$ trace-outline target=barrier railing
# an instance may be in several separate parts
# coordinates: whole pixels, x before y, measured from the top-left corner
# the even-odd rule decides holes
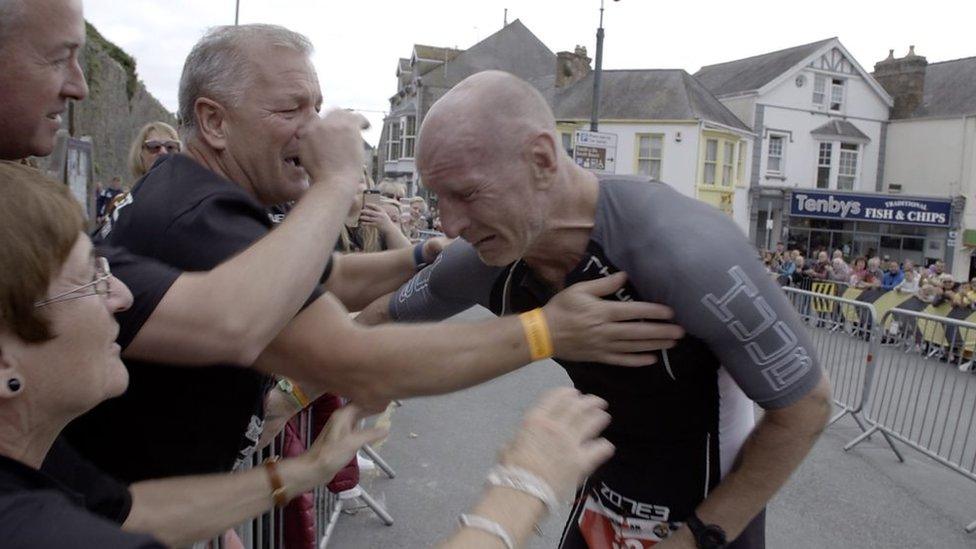
[[[284,517],[284,509],[276,508],[232,529],[245,549],[282,549],[288,546],[285,538]],[[339,496],[328,489],[326,480],[312,491],[314,509],[315,535],[315,548],[326,549],[343,507]],[[285,442],[283,430],[270,445],[253,454],[251,462],[246,467],[259,467],[269,457],[280,454]],[[305,449],[309,447],[316,437],[312,425],[312,408],[310,407],[297,415],[298,431],[303,434]],[[392,518],[363,490],[358,496],[388,525],[392,524]],[[228,546],[222,536],[207,542],[202,542],[194,545],[192,549],[223,549]],[[396,474],[370,447],[367,452],[382,463],[382,469],[391,479]]]
[[[976,347],[976,323],[896,308],[885,313],[883,324],[888,325],[885,338],[887,344],[878,355],[877,368],[871,401],[865,411],[865,417],[871,425],[870,429],[846,445],[844,450],[849,450],[876,432],[892,437],[969,479],[976,482],[976,377],[970,373]],[[976,520],[966,527],[966,532],[976,531]],[[896,448],[892,447],[899,459],[904,460]]]
[[[846,452],[875,434],[880,434],[900,461],[905,461],[893,440],[899,441],[969,479],[976,482],[976,375],[976,313],[944,303],[940,305],[925,303],[908,294],[871,289],[863,290],[836,283],[816,281],[809,284],[810,291],[791,287],[782,288],[808,327],[822,365],[831,379],[834,402],[842,409],[830,421],[850,415],[863,432],[844,447]],[[968,533],[976,531],[975,521],[965,527]]]
[[[830,421],[831,425],[849,413],[862,430],[868,430],[860,415],[868,396],[868,390],[874,370],[873,358],[877,353],[878,339],[871,336],[877,325],[876,313],[871,305],[825,293],[807,291],[788,287],[783,288],[801,318],[812,328],[809,332],[823,367],[832,383],[833,399],[840,410]]]

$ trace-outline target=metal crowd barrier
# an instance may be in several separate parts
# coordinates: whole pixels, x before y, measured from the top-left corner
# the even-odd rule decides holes
[[[864,414],[871,428],[845,446],[848,451],[876,431],[894,438],[971,480],[976,482],[976,376],[971,374],[976,344],[976,324],[914,311],[893,309],[884,314],[883,325],[890,326],[884,336],[887,344],[880,352],[872,398]],[[967,532],[976,532],[976,520],[966,527]],[[898,459],[904,461],[896,448],[891,446]]]
[[[282,549],[286,548],[284,521],[284,509],[276,508],[234,528],[234,531],[246,549]],[[315,545],[317,549],[326,549],[343,507],[343,502],[338,495],[330,491],[326,485],[327,481],[315,488],[312,493],[314,509],[315,533]],[[245,468],[260,467],[267,458],[281,453],[285,439],[283,430],[270,445],[254,454],[250,463]],[[299,432],[304,433],[304,442],[306,450],[315,439],[312,429],[311,407],[298,414]],[[393,519],[366,491],[360,489],[357,495],[385,524],[392,525]],[[393,478],[396,474],[370,446],[363,449],[389,478]],[[192,549],[225,549],[227,545],[222,536],[212,540],[195,544]]]
[[[811,328],[809,332],[820,360],[831,382],[833,400],[840,410],[830,421],[830,425],[849,414],[863,431],[868,430],[860,416],[867,399],[871,380],[874,374],[874,360],[880,340],[871,336],[878,325],[876,313],[871,305],[833,295],[785,287],[784,291],[803,320]]]
[[[900,462],[905,460],[893,441],[899,441],[971,480],[976,482],[976,374],[976,323],[898,308],[887,309],[880,319],[875,305],[834,295],[844,292],[840,284],[824,282],[811,283],[811,291],[788,287],[782,288],[808,327],[821,362],[831,381],[834,401],[841,410],[831,419],[830,424],[849,414],[863,432],[843,448],[848,451],[874,434],[881,434]],[[975,521],[965,527],[968,533],[976,531]]]

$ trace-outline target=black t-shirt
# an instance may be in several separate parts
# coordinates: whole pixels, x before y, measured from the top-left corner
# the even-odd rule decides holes
[[[130,374],[130,386],[124,395],[103,403],[71,424],[65,433],[70,443],[97,467],[128,483],[151,478],[229,471],[251,455],[263,428],[263,403],[271,378],[255,370],[224,365],[190,368],[148,361],[125,360]],[[127,201],[118,208],[114,223],[100,234],[105,244],[156,260],[183,271],[208,271],[266,235],[273,225],[267,210],[238,186],[212,172],[185,155],[173,155],[156,163],[151,171],[136,185]],[[141,276],[137,268],[116,273],[131,289],[136,301],[132,309],[119,317],[127,344],[148,317],[158,302],[156,279]],[[317,287],[313,299],[322,292]]]
[[[69,474],[71,483],[49,471],[49,463],[58,462],[56,469],[66,471],[71,467],[71,453],[60,444],[55,444],[41,472],[4,456],[0,457],[0,546],[12,549],[48,549],[69,547],[87,549],[154,549],[164,547],[150,536],[125,533],[120,530],[119,523],[100,514],[106,508],[100,504],[112,498],[105,495],[115,492],[115,498],[129,499],[125,488],[84,462],[76,462],[77,469]],[[87,487],[87,491],[79,491],[79,487]]]

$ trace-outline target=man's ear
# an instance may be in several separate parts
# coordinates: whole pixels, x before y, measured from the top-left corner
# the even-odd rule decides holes
[[[194,111],[196,119],[198,137],[212,149],[220,151],[227,147],[227,131],[228,111],[222,104],[205,97],[199,97],[194,104]]]
[[[559,158],[555,140],[551,132],[544,132],[536,135],[529,143],[527,151],[528,159],[536,187],[541,190],[547,189],[552,185],[555,174],[558,168]]]

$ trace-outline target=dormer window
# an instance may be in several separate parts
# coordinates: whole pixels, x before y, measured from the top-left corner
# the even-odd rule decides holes
[[[843,106],[845,82],[843,79],[833,78],[831,80],[830,111],[841,111]]]

